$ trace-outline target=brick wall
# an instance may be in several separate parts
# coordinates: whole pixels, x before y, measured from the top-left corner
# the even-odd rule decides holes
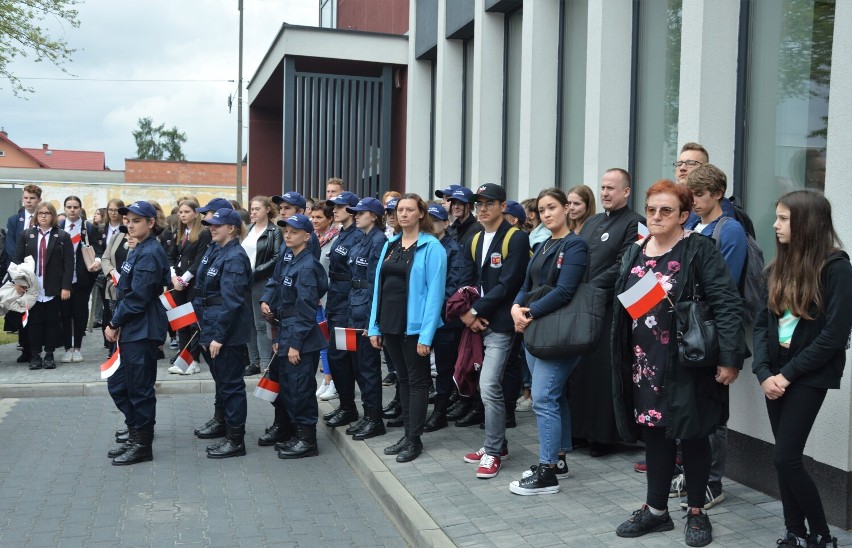
[[[236,183],[236,166],[232,163],[196,162],[174,162],[166,161],[125,159],[125,182],[130,183],[156,183],[186,185],[195,185],[235,187]],[[243,187],[247,186],[247,168],[243,164]]]

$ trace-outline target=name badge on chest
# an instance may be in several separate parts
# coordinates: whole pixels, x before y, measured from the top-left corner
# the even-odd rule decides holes
[[[340,245],[334,249],[334,252],[342,256],[347,256],[348,252],[348,248]]]
[[[356,266],[366,267],[368,266],[368,262],[366,258],[360,257],[356,257],[355,262]]]
[[[218,269],[210,267],[212,268],[208,269],[206,275],[209,277],[214,277],[218,275],[219,271]]]
[[[282,281],[282,285],[286,286],[287,287],[292,287],[293,283],[293,278],[288,276],[285,276]]]
[[[130,273],[132,269],[132,264],[128,262],[125,262],[122,266],[121,270],[125,273]]]

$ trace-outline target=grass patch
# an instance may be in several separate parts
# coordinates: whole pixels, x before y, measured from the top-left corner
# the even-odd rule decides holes
[[[18,339],[17,333],[8,333],[0,330],[0,345],[12,343],[17,343]]]

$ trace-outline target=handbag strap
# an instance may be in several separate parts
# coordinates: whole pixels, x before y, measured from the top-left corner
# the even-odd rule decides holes
[[[561,253],[566,243],[567,238],[570,236],[570,231],[569,234],[562,238],[561,242],[557,245],[553,245],[557,248],[553,253],[557,254],[557,258],[554,260],[548,275],[548,283],[551,287],[555,287],[558,274],[558,266],[559,261],[558,259],[558,253]],[[544,248],[542,243],[542,255],[547,252]]]

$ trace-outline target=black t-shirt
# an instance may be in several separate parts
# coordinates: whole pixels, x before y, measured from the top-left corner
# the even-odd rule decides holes
[[[381,267],[381,306],[379,318],[380,328],[383,334],[404,335],[406,331],[408,286],[407,281],[407,274],[410,262],[413,258],[415,244],[406,249],[402,248],[401,244],[397,244],[390,252]]]

